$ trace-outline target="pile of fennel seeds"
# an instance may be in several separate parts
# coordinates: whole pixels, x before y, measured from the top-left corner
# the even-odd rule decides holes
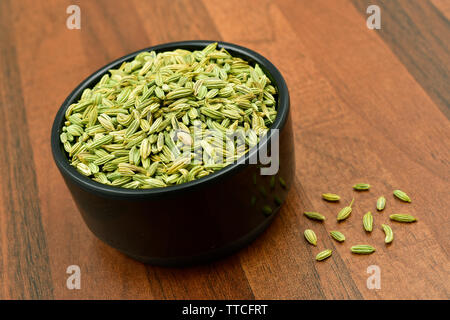
[[[368,244],[358,244],[351,247],[350,251],[355,254],[365,255],[374,253],[377,249]],[[374,218],[370,210],[363,215],[362,222],[362,226],[367,233],[373,232]],[[418,221],[415,217],[409,214],[391,214],[389,217],[390,220],[402,223],[410,223]],[[349,205],[342,208],[337,215],[336,220],[340,222],[347,220],[353,211],[352,206],[356,198],[353,198]],[[384,242],[387,246],[392,243],[394,239],[394,233],[391,227],[386,224],[381,224],[381,229],[385,234]],[[311,229],[306,229],[304,232],[304,236],[307,242],[314,246],[317,246],[318,238],[315,232]],[[398,189],[393,191],[393,196],[402,202],[411,203],[412,201],[410,197],[403,191]],[[318,212],[304,212],[305,216],[310,219],[322,222],[326,220],[325,216]],[[341,243],[347,240],[345,236],[341,231],[334,230],[329,232],[330,236],[336,241]],[[328,258],[332,255],[332,249],[324,249],[316,255],[316,261],[322,261]],[[322,193],[322,199],[329,202],[336,202],[340,201],[340,196],[333,193]],[[376,202],[376,208],[378,212],[384,211],[386,204],[386,199],[384,196],[380,196]],[[367,191],[372,187],[366,183],[358,183],[353,186],[354,191]]]
[[[230,55],[225,49],[217,49],[217,43],[212,43],[200,51],[177,50],[158,53],[153,52],[143,52],[137,55],[133,61],[123,63],[118,69],[111,70],[91,89],[85,89],[79,101],[69,106],[65,114],[66,118],[60,137],[71,164],[82,174],[100,183],[125,188],[148,188],[163,187],[191,181],[208,175],[235,161],[256,145],[261,137],[266,134],[277,115],[275,95],[276,89],[258,65],[250,66],[247,61]]]

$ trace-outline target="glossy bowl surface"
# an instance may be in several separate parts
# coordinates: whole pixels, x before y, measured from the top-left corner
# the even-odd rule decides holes
[[[158,45],[135,52],[120,58],[101,68],[78,85],[62,104],[54,120],[51,135],[51,144],[54,160],[63,177],[88,228],[101,240],[129,256],[145,263],[167,266],[180,266],[208,261],[228,254],[243,247],[253,240],[268,226],[279,210],[292,183],[295,163],[292,130],[289,112],[290,105],[288,89],[282,76],[272,63],[254,51],[229,43],[219,42],[218,48],[223,47],[232,55],[260,65],[277,89],[277,117],[271,129],[279,129],[279,170],[275,176],[261,175],[261,163],[249,164],[249,158],[253,157],[262,148],[269,148],[276,137],[275,130],[269,131],[267,140],[252,149],[236,163],[200,179],[171,187],[140,190],[120,188],[98,183],[82,175],[70,165],[59,138],[65,118],[65,110],[80,98],[83,90],[94,86],[109,69],[117,68],[125,61],[129,61],[142,51],[153,51],[160,52],[178,49],[199,50],[214,41],[185,41]],[[263,206],[271,206],[273,214],[263,214]]]

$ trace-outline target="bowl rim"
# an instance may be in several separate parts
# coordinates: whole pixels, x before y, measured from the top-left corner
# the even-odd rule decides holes
[[[284,78],[275,66],[267,59],[253,50],[234,44],[226,42],[209,40],[191,40],[166,43],[145,48],[123,56],[105,65],[87,77],[72,91],[59,108],[54,120],[51,132],[51,147],[54,160],[64,179],[69,180],[86,191],[109,198],[122,199],[146,199],[174,194],[179,192],[190,191],[216,183],[229,176],[237,173],[247,166],[249,158],[253,156],[270,141],[273,136],[273,129],[281,130],[285,125],[289,113],[290,101],[288,89]],[[258,63],[278,89],[277,116],[267,135],[267,139],[259,143],[236,161],[219,170],[199,179],[177,185],[158,188],[144,189],[130,189],[111,186],[97,182],[83,175],[70,165],[60,140],[66,109],[80,97],[84,89],[92,87],[109,70],[120,66],[124,62],[132,59],[141,52],[150,51],[161,52],[178,49],[198,50],[214,42],[218,43],[218,48],[224,48],[233,55],[254,63]]]

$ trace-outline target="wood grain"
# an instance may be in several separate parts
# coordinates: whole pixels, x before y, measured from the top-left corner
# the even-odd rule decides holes
[[[40,203],[35,198],[38,192],[38,187],[34,170],[34,163],[33,154],[29,154],[32,145],[29,135],[26,134],[27,122],[21,83],[21,75],[17,72],[18,64],[18,57],[16,49],[12,44],[11,34],[7,30],[11,22],[9,17],[2,17],[0,29],[0,42],[2,46],[0,60],[0,81],[2,85],[0,91],[0,118],[5,120],[1,137],[1,141],[3,152],[0,152],[1,172],[4,182],[1,189],[2,195],[1,242],[2,260],[2,286],[6,297],[25,299],[53,298],[53,287],[50,276],[48,250],[42,224]],[[3,1],[0,5],[0,12],[8,12],[10,8]],[[25,134],[17,134],[18,128],[24,128]],[[6,85],[10,83],[19,85]]]
[[[366,8],[371,4],[379,5],[382,15],[382,27],[378,33],[389,46],[394,53],[405,66],[418,83],[425,89],[430,97],[446,116],[450,119],[450,92],[449,88],[450,70],[450,41],[449,22],[445,12],[439,11],[432,2],[416,0],[410,1],[363,1],[353,0],[354,6],[366,17]],[[430,23],[423,23],[426,19]]]
[[[0,187],[0,299],[381,299],[448,299],[450,295],[449,231],[449,152],[450,148],[449,103],[449,8],[445,1],[374,1],[382,10],[382,30],[370,30],[365,26],[367,1],[230,0],[168,1],[60,1],[2,0],[0,4],[0,117],[2,124],[0,159],[3,182]],[[286,78],[291,95],[296,157],[295,184],[279,216],[265,233],[252,244],[235,255],[210,264],[189,268],[172,269],[147,266],[129,259],[96,239],[85,226],[51,157],[49,138],[53,117],[64,99],[81,80],[106,63],[127,53],[159,43],[191,39],[212,39],[233,42],[258,51],[274,63]],[[396,234],[393,244],[385,247],[380,227],[393,212],[407,212],[417,216],[420,222],[410,225],[389,222]],[[66,9],[72,2],[81,6],[81,30],[68,30]],[[68,265],[79,265],[82,273],[81,290],[67,290]],[[372,264],[381,268],[381,290],[371,290],[366,287],[367,269]],[[371,243],[378,251],[371,256],[353,256],[348,248],[355,243]],[[352,197],[356,197],[353,215],[344,223],[335,223],[335,215]],[[375,220],[375,230],[367,236],[362,227],[362,215],[371,209]],[[306,210],[318,210],[328,217],[324,224],[307,220],[301,213]],[[313,228],[319,238],[318,247],[311,247],[302,237],[305,228]],[[411,204],[403,204],[392,197],[392,189],[403,189],[414,199]],[[337,192],[344,198],[339,204],[325,203],[320,197],[321,192]],[[313,257],[324,248],[333,248],[333,257],[317,264]],[[357,182],[369,182],[373,187],[369,192],[355,193],[350,187]],[[334,242],[327,234],[335,229],[342,231],[348,240],[342,244]],[[387,199],[387,209],[381,213],[375,212],[375,200],[383,193]]]

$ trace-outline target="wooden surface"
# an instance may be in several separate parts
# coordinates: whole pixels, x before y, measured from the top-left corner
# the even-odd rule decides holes
[[[46,1],[0,0],[0,175],[0,298],[117,299],[379,299],[450,298],[449,234],[450,58],[450,6],[448,0],[362,1],[358,0],[320,1],[281,0],[125,1]],[[266,232],[252,244],[235,255],[208,265],[184,269],[169,269],[147,266],[129,259],[96,239],[85,226],[64,183],[51,158],[49,138],[53,117],[64,99],[77,84],[95,70],[112,60],[130,52],[159,43],[190,39],[213,39],[233,42],[258,51],[274,63],[284,75],[290,89],[296,148],[296,182],[280,215]],[[388,221],[388,214],[405,211],[418,217],[419,223],[408,225],[389,223],[396,234],[393,244],[385,247],[380,224]],[[66,7],[77,3],[81,9],[81,30],[66,29]],[[381,9],[381,30],[369,30],[366,26],[368,4],[378,4]],[[81,290],[67,290],[66,267],[77,264],[81,269]],[[381,290],[369,290],[366,285],[369,265],[379,265],[381,272]],[[352,197],[356,197],[353,214],[347,222],[337,225],[335,215]],[[371,243],[378,251],[371,256],[354,256],[348,248],[355,243]],[[368,209],[374,213],[376,229],[368,236],[362,229],[362,216]],[[312,222],[301,215],[304,210],[318,210],[328,218],[325,223]],[[339,204],[324,203],[319,194],[326,191],[340,193],[344,200]],[[303,238],[304,228],[314,228],[319,238],[318,247],[311,247]],[[392,189],[405,190],[413,199],[412,204],[404,204],[392,197]],[[339,245],[326,235],[334,228],[346,233],[347,241]],[[313,258],[323,248],[332,248],[335,254],[326,261],[317,264]],[[357,182],[367,182],[373,185],[371,191],[357,194],[350,187]],[[387,199],[387,209],[381,213],[375,212],[375,199],[383,193]]]

